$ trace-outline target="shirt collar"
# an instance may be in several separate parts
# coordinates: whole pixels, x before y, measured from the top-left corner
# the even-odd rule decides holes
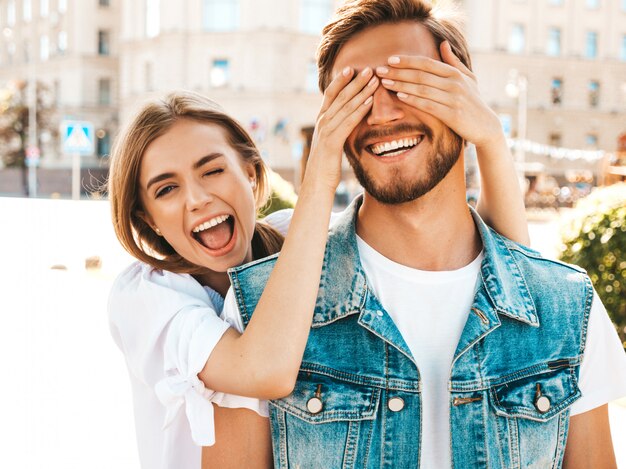
[[[367,289],[366,277],[360,261],[356,236],[356,222],[358,211],[362,203],[362,196],[358,196],[337,218],[330,230],[320,282],[320,286],[313,319],[313,327],[319,327],[355,313],[359,313],[366,301]],[[482,282],[494,309],[488,308],[485,314],[496,317],[496,312],[534,326],[539,325],[536,309],[523,275],[511,252],[515,244],[497,233],[487,226],[476,212],[469,207],[482,240],[484,256],[481,266]],[[495,317],[491,317],[496,322],[500,321]]]

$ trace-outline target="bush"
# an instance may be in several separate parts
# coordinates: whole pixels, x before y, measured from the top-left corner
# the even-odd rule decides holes
[[[564,226],[560,259],[566,262],[578,265],[586,269],[611,318],[616,325],[623,344],[626,349],[626,182],[598,189],[577,202],[571,218]]]
[[[271,189],[272,189],[270,198],[267,204],[260,210],[262,217],[279,210],[294,207],[297,200],[297,196],[294,189],[293,185],[284,179],[277,173],[270,170],[269,173],[269,180]]]

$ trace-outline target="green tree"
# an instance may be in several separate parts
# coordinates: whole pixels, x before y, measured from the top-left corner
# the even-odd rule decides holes
[[[25,81],[14,80],[0,90],[0,156],[4,166],[21,168],[24,188],[27,194],[25,154],[28,144],[29,122],[29,113],[27,85]],[[41,147],[40,137],[44,132],[53,137],[58,133],[52,122],[52,116],[55,111],[52,94],[48,86],[38,81],[37,86],[37,129],[38,137],[37,146]]]
[[[571,218],[564,226],[563,235],[563,243],[560,257],[563,261],[578,265],[586,269],[611,318],[616,325],[621,339],[626,349],[626,182],[597,189],[588,196],[578,201]]]

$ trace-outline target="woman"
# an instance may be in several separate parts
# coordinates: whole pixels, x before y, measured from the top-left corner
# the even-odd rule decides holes
[[[112,160],[110,191],[114,227],[121,244],[139,260],[119,276],[111,292],[109,307],[113,337],[126,356],[133,388],[140,455],[143,467],[198,467],[200,462],[200,446],[214,444],[213,406],[240,407],[267,416],[265,403],[239,395],[263,399],[283,397],[292,391],[305,345],[317,292],[334,193],[339,180],[343,142],[368,112],[380,81],[369,68],[357,74],[348,67],[330,85],[325,94],[299,199],[278,261],[247,330],[241,335],[217,317],[229,286],[227,269],[279,251],[281,238],[273,229],[255,220],[255,209],[265,204],[267,188],[265,170],[255,145],[243,128],[210,101],[196,94],[178,93],[143,108],[116,142]],[[518,233],[507,233],[523,242],[527,242],[523,211],[509,210],[520,205],[501,198],[487,206],[496,229],[524,226]],[[489,172],[488,193],[519,194],[508,189],[516,186],[512,165],[489,161],[497,170]],[[259,446],[259,465],[271,465],[270,449]],[[493,115],[483,104],[471,104],[483,119],[493,122]],[[466,85],[464,92],[471,97],[476,93],[475,88]],[[259,428],[268,430],[259,416]]]

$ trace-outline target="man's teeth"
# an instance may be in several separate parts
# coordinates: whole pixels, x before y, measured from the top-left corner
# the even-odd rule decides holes
[[[408,138],[377,144],[371,146],[371,151],[377,155],[398,149],[412,147],[418,144],[422,139],[422,137],[415,137],[413,138]]]
[[[222,215],[217,217],[216,217],[209,220],[205,222],[193,229],[193,233],[198,233],[213,227],[225,221],[229,218],[229,215]]]

